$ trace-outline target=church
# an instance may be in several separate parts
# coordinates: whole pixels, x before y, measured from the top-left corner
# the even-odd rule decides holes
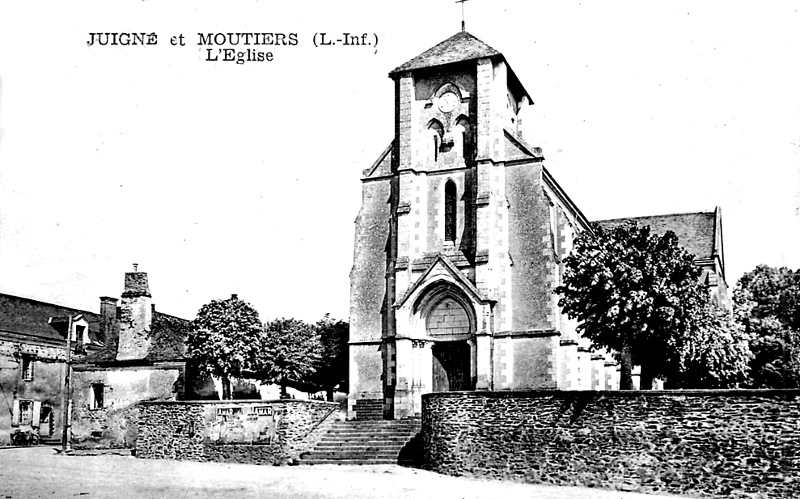
[[[431,392],[465,390],[612,390],[618,388],[618,367],[609,352],[592,351],[591,345],[576,332],[576,323],[560,312],[553,288],[560,284],[563,263],[578,232],[591,229],[589,221],[546,169],[541,149],[528,144],[522,137],[520,112],[534,102],[502,53],[463,30],[388,73],[395,86],[395,138],[362,177],[362,206],[356,219],[354,257],[351,274],[348,419],[397,419],[421,414],[421,395]],[[704,267],[704,279],[713,295],[726,294],[720,213],[714,212],[663,216],[654,231],[675,229],[682,243],[697,250],[695,262]],[[624,221],[605,221],[609,226]]]

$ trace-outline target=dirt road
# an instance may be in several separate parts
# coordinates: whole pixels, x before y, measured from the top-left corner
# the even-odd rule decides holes
[[[397,466],[316,466],[272,467],[249,465],[146,460],[123,456],[59,456],[50,448],[28,448],[24,449],[0,449],[0,499],[63,498],[69,497],[92,498],[112,497],[125,499],[158,498],[176,499],[190,497],[240,499],[251,498],[346,498],[350,499],[385,498],[422,498],[445,499],[455,498],[628,499],[652,499],[658,496],[575,488],[544,486],[458,478]]]

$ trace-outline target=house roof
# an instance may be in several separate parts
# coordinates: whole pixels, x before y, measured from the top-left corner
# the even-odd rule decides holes
[[[174,360],[184,360],[186,357],[186,342],[188,335],[192,328],[192,322],[188,320],[158,312],[154,312],[151,330],[151,345],[146,359],[155,361]]]
[[[7,294],[0,294],[0,333],[12,334],[18,337],[27,337],[40,341],[63,343],[66,337],[50,324],[50,318],[83,315],[89,324],[89,332],[90,338],[93,342],[98,341],[100,325],[99,315],[95,313],[36,300]]]
[[[702,212],[678,214],[623,218],[597,221],[603,228],[612,228],[623,225],[629,222],[635,222],[640,226],[650,226],[652,232],[660,235],[670,231],[674,232],[683,247],[689,252],[694,254],[696,258],[703,259],[718,256],[722,259],[721,250],[715,246],[717,237],[716,231],[718,210],[710,212]]]
[[[182,361],[186,359],[186,340],[192,325],[191,321],[159,312],[153,311],[150,335],[151,340],[147,355],[142,359],[136,359],[125,361],[116,361],[119,333],[113,334],[103,349],[87,357],[84,362],[92,364],[148,364],[153,362],[174,361]]]

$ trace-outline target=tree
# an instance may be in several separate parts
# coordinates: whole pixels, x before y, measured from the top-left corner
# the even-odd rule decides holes
[[[800,298],[800,272],[788,269],[759,265],[752,271],[745,273],[739,280],[733,296],[737,321],[741,324],[751,337],[750,347],[754,355],[751,364],[751,386],[758,388],[800,388],[800,322],[799,310]]]
[[[319,364],[322,353],[321,343],[314,327],[300,320],[282,318],[270,322],[264,325],[258,344],[262,353],[254,367],[254,373],[259,380],[270,383],[279,383],[281,387],[281,398],[289,397],[286,389],[289,383],[306,383]]]
[[[328,401],[333,401],[333,393],[335,389],[347,392],[349,363],[348,353],[349,325],[346,321],[332,319],[327,313],[315,326],[321,345],[321,355],[316,371],[311,378],[311,382],[314,388],[326,391]]]
[[[579,321],[578,330],[596,346],[616,350],[621,366],[620,389],[632,389],[631,369],[634,364],[642,365],[641,386],[645,389],[650,388],[655,377],[674,373],[680,362],[682,340],[691,329],[697,314],[702,312],[709,299],[708,294],[698,280],[700,271],[693,263],[694,257],[679,246],[677,237],[670,231],[659,237],[650,233],[650,228],[631,223],[608,230],[596,224],[576,238],[573,253],[564,260],[563,284],[554,290],[561,295],[559,305],[568,316]]]
[[[251,305],[241,300],[235,294],[225,300],[214,300],[201,307],[193,324],[193,330],[187,337],[187,354],[196,361],[210,374],[221,378],[223,387],[222,399],[231,399],[230,377],[241,377],[251,369],[259,353],[258,349],[262,328],[258,313]]]
[[[752,337],[750,345],[753,355],[751,363],[751,374],[750,385],[755,388],[800,388],[800,336],[797,331],[785,326],[778,320],[774,318],[767,318],[759,319],[750,317],[743,322],[743,327],[750,332]]]
[[[753,356],[750,347],[750,336],[740,324],[736,322],[730,312],[708,303],[695,317],[694,323],[684,338],[679,340],[679,354],[680,364],[677,371],[668,377],[669,388],[704,388],[708,389],[735,388],[748,380],[749,364]]]
[[[739,311],[744,313],[745,318],[761,319],[770,318],[778,320],[783,326],[795,330],[800,329],[800,271],[795,272],[785,267],[777,268],[759,264],[753,271],[745,273],[739,280],[733,298],[735,303],[744,309]]]

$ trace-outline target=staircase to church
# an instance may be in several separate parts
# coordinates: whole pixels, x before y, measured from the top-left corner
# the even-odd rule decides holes
[[[379,399],[357,399],[354,407],[355,411],[355,419],[364,420],[383,421],[383,401]]]
[[[351,465],[398,464],[401,456],[401,450],[420,432],[422,422],[418,419],[411,419],[383,421],[370,421],[358,420],[337,422],[322,438],[312,450],[300,456],[300,464],[332,464]]]

